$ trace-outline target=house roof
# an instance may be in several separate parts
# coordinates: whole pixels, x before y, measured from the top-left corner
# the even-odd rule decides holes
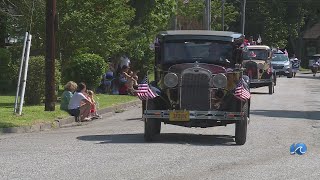
[[[305,32],[303,38],[306,39],[318,39],[320,36],[320,22],[317,23],[312,27]]]

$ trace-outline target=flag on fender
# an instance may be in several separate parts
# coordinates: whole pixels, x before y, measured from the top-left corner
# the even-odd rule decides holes
[[[245,80],[241,79],[234,90],[234,96],[240,100],[242,101],[246,101],[246,100],[250,99],[251,95],[249,91],[250,90],[248,90],[244,87],[243,82]]]
[[[148,79],[147,74],[138,86],[137,90],[135,91],[139,99],[142,100],[152,99],[160,95],[156,94],[158,93],[153,92],[148,83]]]

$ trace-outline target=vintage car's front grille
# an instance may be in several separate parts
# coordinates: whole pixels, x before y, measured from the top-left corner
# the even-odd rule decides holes
[[[283,69],[284,66],[283,66],[279,65],[281,66],[277,65],[273,65],[273,69]]]
[[[181,109],[192,110],[209,110],[210,108],[210,101],[209,84],[210,78],[207,74],[203,73],[187,73],[182,76],[180,92],[181,104]]]
[[[257,79],[258,77],[258,70],[257,63],[252,61],[250,61],[246,63],[245,66],[245,73],[248,77],[249,76],[250,79]]]

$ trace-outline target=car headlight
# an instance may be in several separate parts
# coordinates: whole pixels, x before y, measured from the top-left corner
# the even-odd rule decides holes
[[[223,88],[227,86],[227,78],[224,74],[220,73],[220,74],[215,75],[211,80],[210,84],[215,87],[219,88]]]
[[[164,78],[164,82],[165,86],[170,87],[168,88],[172,88],[176,86],[177,86],[178,82],[178,78],[177,74],[173,73],[169,73],[165,75]]]

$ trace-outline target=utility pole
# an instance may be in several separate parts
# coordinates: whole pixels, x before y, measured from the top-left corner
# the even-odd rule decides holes
[[[204,17],[204,21],[205,29],[210,30],[211,30],[211,0],[205,0],[205,6]]]
[[[241,21],[242,19],[241,24],[241,31],[244,36],[245,26],[245,16],[246,12],[245,14],[246,4],[246,0],[243,0],[241,1],[242,5],[242,12]]]
[[[45,89],[45,111],[55,111],[55,103],[56,99],[55,92],[56,88],[55,87],[55,29],[56,7],[56,0],[47,0],[46,3],[46,46],[45,67],[46,74]]]
[[[225,4],[225,0],[222,0],[222,31],[224,31],[224,25],[225,27],[224,22],[225,24],[224,20],[225,22],[224,18]]]

